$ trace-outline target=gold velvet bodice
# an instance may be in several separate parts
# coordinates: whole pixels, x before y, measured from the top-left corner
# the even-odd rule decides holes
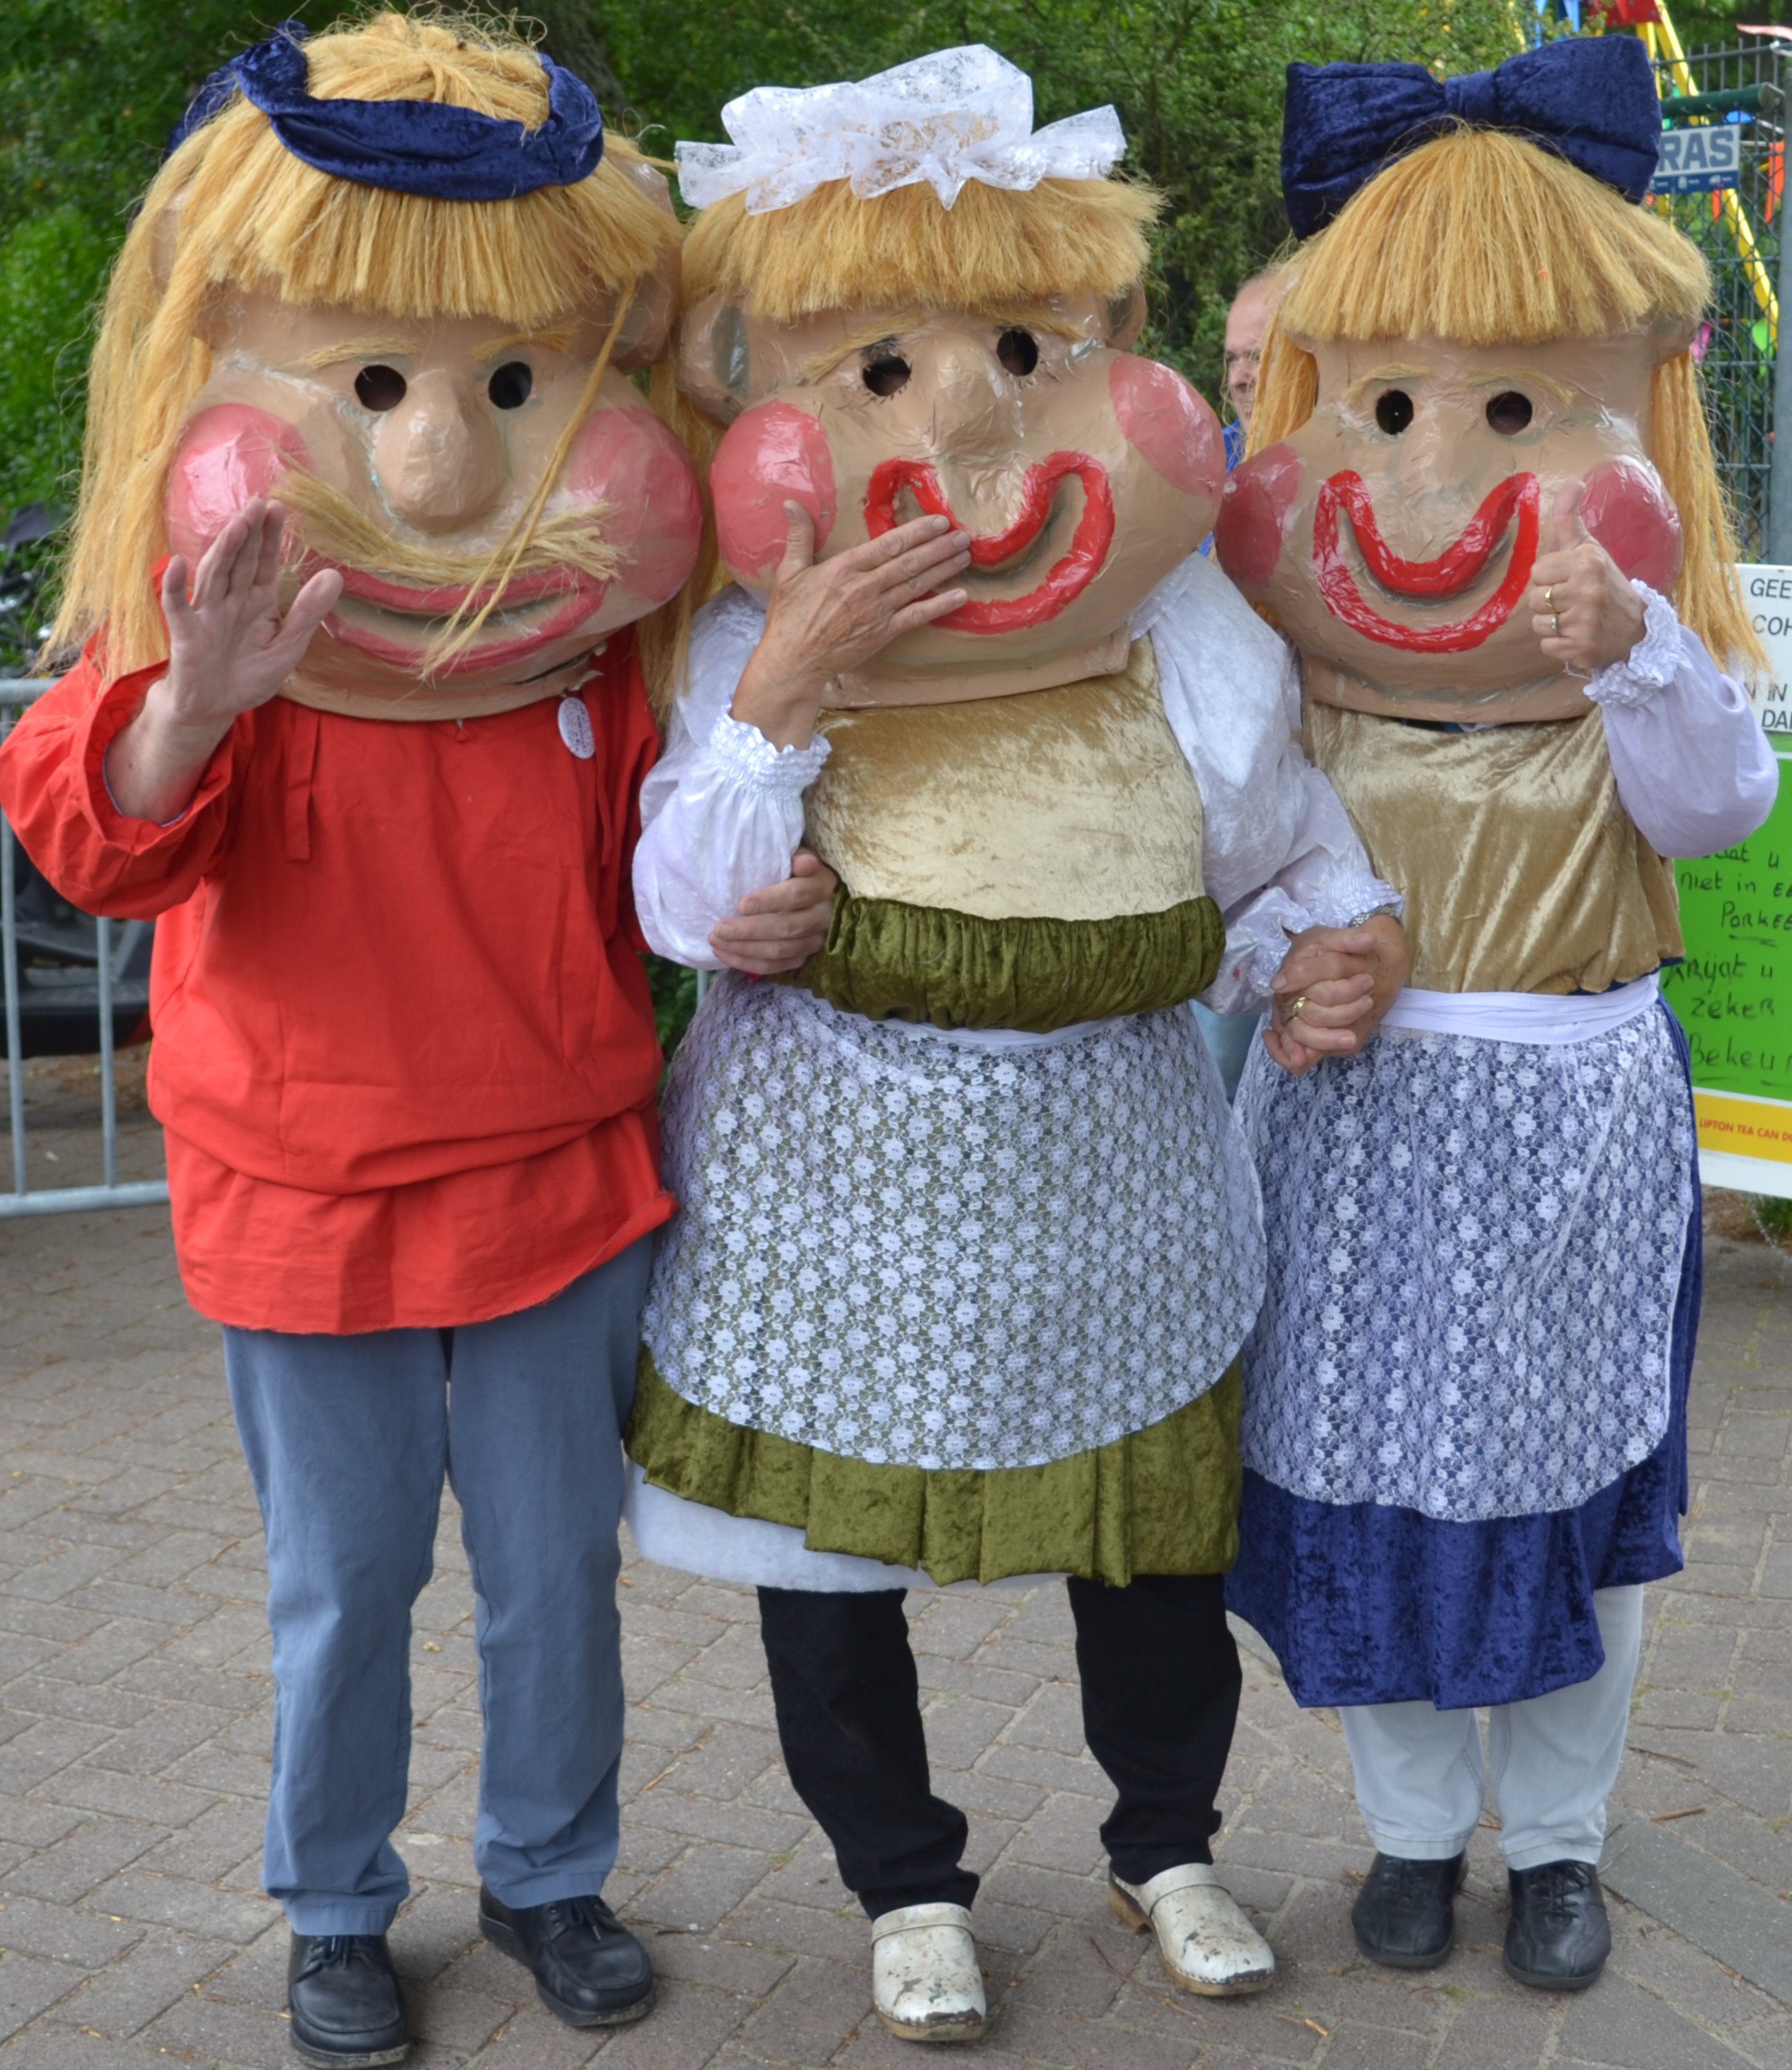
[[[807,798],[807,840],[855,898],[888,900],[996,919],[1051,918],[1080,921],[1159,913],[1202,896],[1202,804],[1197,784],[1163,710],[1150,642],[1137,640],[1120,673],[1058,688],[950,704],[856,709],[824,714],[821,726],[833,751]]]
[[[1404,894],[1413,986],[1446,992],[1596,992],[1644,975],[1683,952],[1673,866],[1652,851],[1621,805],[1598,710],[1577,719],[1451,731],[1308,702],[1305,725],[1308,755],[1332,781],[1369,850],[1375,872]]]

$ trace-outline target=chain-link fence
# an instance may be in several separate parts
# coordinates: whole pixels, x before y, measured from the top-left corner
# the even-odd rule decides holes
[[[1745,561],[1766,558],[1774,382],[1774,315],[1784,201],[1784,121],[1757,112],[1738,122],[1741,173],[1734,191],[1676,196],[1671,202],[1674,222],[1698,243],[1711,263],[1716,285],[1712,316],[1696,343],[1716,458],[1733,505],[1741,553]],[[1672,122],[1675,95],[1713,95],[1782,82],[1778,46],[1765,39],[1747,44],[1688,51],[1683,60],[1660,63],[1664,117]]]

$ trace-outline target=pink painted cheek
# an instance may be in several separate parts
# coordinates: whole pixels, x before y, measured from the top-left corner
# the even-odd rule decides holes
[[[674,595],[695,567],[703,528],[700,497],[696,470],[686,451],[664,423],[645,407],[600,409],[586,423],[574,442],[565,469],[565,487],[581,501],[606,503],[616,513],[605,521],[606,533],[627,556],[626,579],[629,589],[656,605]]]
[[[240,403],[222,403],[202,411],[185,428],[171,468],[165,498],[164,526],[172,549],[194,561],[204,552],[234,515],[253,498],[274,496],[288,468],[308,468],[308,455],[294,426],[270,413]]]
[[[826,436],[816,418],[786,403],[773,400],[745,411],[725,435],[711,466],[710,482],[720,556],[728,567],[748,576],[761,574],[782,558],[789,531],[783,503],[794,501],[806,509],[814,523],[817,552],[823,547],[839,512],[832,460]]]
[[[1128,440],[1165,481],[1183,495],[1217,500],[1226,477],[1223,436],[1215,414],[1187,381],[1169,367],[1128,354],[1118,354],[1111,361],[1108,373],[1110,394],[1117,420]]]
[[[1586,476],[1581,515],[1592,536],[1606,549],[1627,579],[1640,580],[1663,593],[1671,588],[1680,571],[1682,556],[1682,531],[1678,513],[1655,471],[1640,460],[1622,457],[1601,464]]]
[[[1239,465],[1227,481],[1215,532],[1215,553],[1227,575],[1247,591],[1268,583],[1282,556],[1300,493],[1303,468],[1300,460],[1290,446],[1278,444]]]

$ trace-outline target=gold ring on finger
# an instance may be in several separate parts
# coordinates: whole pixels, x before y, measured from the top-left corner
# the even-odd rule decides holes
[[[1546,586],[1545,594],[1545,609],[1552,613],[1555,612],[1556,608],[1553,603],[1553,584]]]
[[[1300,1018],[1308,1004],[1307,996],[1304,993],[1296,996],[1288,1008],[1287,1018],[1290,1023]]]

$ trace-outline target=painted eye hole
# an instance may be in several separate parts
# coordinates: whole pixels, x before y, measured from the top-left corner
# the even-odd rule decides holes
[[[884,397],[894,395],[907,385],[912,371],[909,363],[898,355],[887,353],[872,360],[862,370],[864,384],[873,394]]]
[[[402,400],[407,391],[404,377],[395,369],[381,363],[363,367],[356,376],[354,387],[358,399],[365,408],[378,413],[391,410]]]
[[[492,405],[503,411],[520,407],[528,399],[533,390],[533,372],[525,363],[516,362],[503,363],[492,374],[487,387]]]
[[[1404,432],[1413,420],[1414,411],[1411,397],[1403,391],[1394,389],[1384,392],[1376,401],[1374,413],[1378,425],[1386,435],[1398,436]]]
[[[997,355],[1002,366],[1012,374],[1022,378],[1031,374],[1038,365],[1039,353],[1037,342],[1030,332],[1016,326],[1003,332],[997,342]]]
[[[1517,391],[1504,391],[1489,400],[1485,407],[1485,419],[1493,432],[1505,436],[1513,436],[1526,429],[1533,421],[1533,407],[1529,399]]]

